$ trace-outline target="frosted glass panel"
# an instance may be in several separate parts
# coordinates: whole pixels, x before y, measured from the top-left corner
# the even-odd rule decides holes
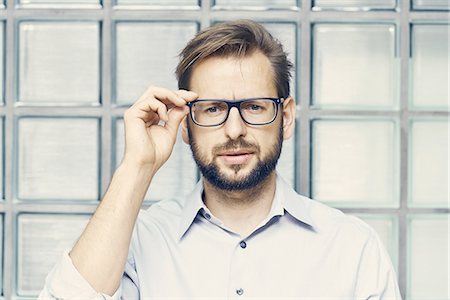
[[[320,107],[335,108],[360,108],[364,109],[377,108],[392,108],[397,106],[397,87],[398,81],[396,69],[398,61],[395,56],[395,25],[387,24],[318,24],[313,28],[313,105]]]
[[[366,10],[371,9],[394,9],[396,5],[396,1],[394,0],[336,0],[314,0],[314,8],[327,9],[337,9],[354,10],[358,10],[362,9]]]
[[[397,269],[398,246],[398,230],[397,219],[394,217],[378,215],[370,215],[366,214],[364,215],[356,215],[360,218],[375,230],[388,253],[395,268]]]
[[[91,4],[89,5],[96,4],[100,4],[99,0],[20,0],[19,3],[25,5],[29,5],[29,4],[33,5],[35,4],[42,5],[46,5],[65,6],[69,6],[83,4]]]
[[[447,299],[450,292],[449,287],[450,278],[449,277],[449,215],[431,215],[429,216],[423,216],[411,217],[409,225],[409,245],[408,254],[409,262],[407,296],[408,299]]]
[[[100,46],[99,33],[100,29],[98,22],[21,22],[19,28],[20,32],[19,47],[19,100],[28,103],[44,102],[57,103],[66,103],[82,104],[99,102],[99,62]]]
[[[5,143],[3,125],[4,127],[4,119],[2,118],[0,118],[0,199],[3,200],[5,199],[4,194],[4,176],[3,178],[4,170],[4,158],[3,158]]]
[[[413,106],[417,108],[430,109],[442,109],[447,110],[450,108],[449,104],[450,100],[450,77],[449,73],[450,63],[449,55],[450,51],[449,46],[450,25],[414,25],[412,29],[412,80],[411,84],[412,90],[412,98]]]
[[[118,103],[127,103],[134,102],[145,91],[148,86],[153,85],[165,87],[171,89],[177,89],[177,82],[174,73],[178,60],[178,54],[186,44],[195,34],[197,30],[197,24],[193,22],[180,23],[174,22],[159,23],[153,22],[149,23],[139,22],[119,22],[116,27],[117,35],[117,67],[116,79],[117,83],[116,97]]]
[[[176,5],[187,6],[197,6],[199,1],[197,0],[115,0],[116,4],[121,5],[148,5],[169,6]]]
[[[0,69],[0,105],[4,103],[4,83],[3,85],[4,79],[4,62],[3,60],[5,47],[4,49],[4,22],[0,22]],[[0,8],[2,5],[3,4],[0,4]]]
[[[4,222],[3,224],[4,217],[3,219],[3,214],[0,214],[0,258],[3,258],[3,241],[4,239],[3,232]],[[3,260],[5,259],[0,259],[0,290],[4,291],[3,290],[3,285],[2,287],[3,281],[3,273],[4,275],[3,268]]]
[[[398,173],[396,124],[392,121],[386,120],[360,120],[316,120],[312,124],[312,197],[317,200],[324,201],[334,205],[351,206],[396,206],[398,202],[397,191]]]
[[[23,214],[18,216],[18,259],[17,263],[18,273],[18,294],[22,296],[36,296],[44,286],[45,278],[62,254],[64,250],[71,248],[81,234],[89,219],[88,215],[67,215]]]
[[[189,193],[193,188],[197,180],[197,172],[196,166],[191,154],[190,148],[182,140],[180,132],[179,134],[174,149],[168,161],[163,165],[154,178],[145,197],[146,200],[156,201]],[[124,152],[124,126],[123,119],[121,119],[116,121],[116,166],[121,162]]]
[[[97,119],[89,118],[80,119],[74,118],[21,118],[18,125],[18,145],[19,149],[18,160],[18,175],[19,181],[18,194],[20,199],[50,199],[97,200],[99,191],[99,163],[98,159],[99,153],[99,124]]]
[[[296,34],[296,24],[290,23],[282,23],[278,24],[272,23],[263,23],[264,27],[266,27],[269,32],[282,43],[284,51],[288,53],[288,58],[291,62],[295,64],[296,60],[296,51],[297,47]],[[296,67],[294,67],[292,71],[292,77],[290,83],[290,94],[296,98],[296,85],[295,87],[296,81]]]
[[[277,8],[288,8],[298,6],[297,0],[265,0],[261,1],[247,0],[218,0],[214,1],[215,6],[216,5],[222,7],[239,8],[243,6],[254,6],[258,7]]]
[[[449,197],[449,168],[450,164],[449,153],[449,144],[450,140],[449,131],[449,122],[444,120],[440,121],[423,121],[416,120],[411,123],[410,160],[410,206],[417,206],[449,207],[450,200]]]
[[[414,9],[422,9],[441,10],[449,10],[450,8],[450,2],[447,0],[414,0],[412,1],[412,5]]]

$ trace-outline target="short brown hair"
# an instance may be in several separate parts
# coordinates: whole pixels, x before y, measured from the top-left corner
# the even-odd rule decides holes
[[[190,79],[193,67],[198,63],[209,57],[216,56],[232,56],[243,57],[257,50],[261,51],[269,60],[274,70],[273,74],[278,95],[278,97],[287,98],[290,94],[290,85],[291,71],[293,64],[287,59],[287,55],[280,42],[271,35],[262,25],[250,20],[236,20],[217,24],[206,29],[196,35],[180,53],[180,61],[176,69],[176,73],[179,88],[189,90]]]

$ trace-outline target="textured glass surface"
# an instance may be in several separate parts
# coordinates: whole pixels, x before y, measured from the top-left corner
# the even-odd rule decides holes
[[[412,3],[412,7],[415,9],[422,9],[441,10],[449,10],[450,8],[450,2],[447,0],[413,0]]]
[[[441,109],[448,110],[450,107],[450,77],[449,72],[450,64],[449,53],[450,25],[414,25],[412,28],[412,80],[411,84],[412,92],[412,101],[413,107],[424,109]]]
[[[3,174],[4,176],[4,156],[3,158],[4,152],[5,141],[4,138],[4,118],[0,118],[0,199],[4,201],[4,179]]]
[[[396,186],[398,181],[397,141],[396,126],[394,122],[389,120],[317,120],[312,123],[312,196],[316,200],[324,201],[334,205],[351,206],[394,206],[398,203]]]
[[[61,255],[63,251],[72,247],[88,222],[89,216],[85,215],[20,214],[18,218],[18,259],[17,263],[18,279],[17,285],[18,289],[18,294],[22,296],[36,296],[44,286],[45,278]]]
[[[62,5],[67,6],[83,4],[100,4],[100,0],[19,0],[19,3],[24,5],[33,4],[37,4],[61,6]]]
[[[0,22],[0,105],[4,103],[4,58],[3,60],[4,54],[4,49],[5,51],[4,44],[4,22]],[[3,4],[0,4],[0,9],[2,5]]]
[[[20,199],[49,199],[62,200],[67,199],[98,200],[99,164],[98,158],[99,154],[99,124],[97,119],[91,118],[21,118],[18,123],[18,195]]]
[[[362,10],[379,9],[394,9],[396,5],[396,1],[394,0],[334,0],[315,0],[313,6],[322,9],[338,9],[353,10],[357,10],[364,9]]]
[[[316,24],[313,28],[313,105],[318,107],[335,108],[360,108],[364,109],[377,108],[391,108],[397,106],[397,87],[398,83],[397,72],[397,66],[398,60],[395,56],[395,25],[389,24]]]
[[[181,137],[181,133],[179,133],[174,149],[169,159],[161,168],[155,176],[144,199],[154,201],[165,199],[174,196],[180,196],[189,193],[193,188],[197,180],[197,170],[188,145],[183,142]],[[116,166],[121,162],[124,152],[124,126],[123,119],[116,120]]]
[[[57,103],[70,103],[79,104],[94,103],[99,101],[99,63],[100,43],[99,34],[100,28],[97,22],[27,22],[20,22],[19,57],[19,100],[28,103],[44,102]]]
[[[408,273],[407,299],[447,299],[450,292],[449,284],[450,280],[449,273],[449,224],[449,215],[435,215],[425,216],[414,216],[410,218],[408,237],[409,241],[408,254]]]
[[[4,291],[3,290],[3,278],[4,274],[3,269],[3,260],[4,262],[3,253],[3,247],[4,233],[3,229],[4,225],[3,219],[4,221],[3,214],[0,214],[0,258],[3,258],[1,259],[0,260],[0,290]]]
[[[171,6],[175,5],[186,6],[186,5],[193,6],[197,6],[199,1],[197,0],[116,0],[115,3],[119,5],[150,5],[167,6]]]
[[[194,36],[197,30],[197,24],[193,22],[187,22],[183,23],[177,22],[118,22],[116,28],[117,36],[116,55],[117,59],[116,72],[116,98],[118,103],[127,103],[134,102],[145,91],[148,86],[152,85],[165,87],[171,89],[177,89],[177,82],[174,73],[178,60],[178,54],[186,44],[188,40]]]
[[[215,5],[222,7],[236,8],[240,8],[243,6],[253,7],[252,6],[258,7],[275,8],[288,8],[298,6],[297,0],[265,0],[261,1],[247,0],[217,0],[213,1]]]
[[[363,214],[359,214],[358,217],[360,218],[370,226],[376,231],[379,237],[390,256],[392,263],[397,270],[398,262],[398,227],[398,223],[396,218],[392,216],[376,215]]]
[[[450,141],[449,130],[450,123],[445,120],[437,121],[416,120],[411,123],[410,132],[410,164],[409,168],[410,172],[409,189],[410,193],[410,205],[415,206],[448,207],[450,202],[449,195],[449,168],[450,164],[449,153],[449,143]]]

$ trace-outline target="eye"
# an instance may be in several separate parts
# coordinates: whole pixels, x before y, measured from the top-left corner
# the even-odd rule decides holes
[[[201,106],[201,111],[202,113],[211,115],[218,114],[222,113],[222,112],[227,110],[227,106],[226,103],[216,102],[203,102]]]
[[[262,109],[262,107],[258,105],[254,104],[251,104],[249,107],[250,110],[257,111]]]
[[[263,101],[253,101],[249,102],[246,102],[242,103],[241,108],[246,111],[248,112],[255,113],[260,113],[266,110],[267,108],[267,104]]]

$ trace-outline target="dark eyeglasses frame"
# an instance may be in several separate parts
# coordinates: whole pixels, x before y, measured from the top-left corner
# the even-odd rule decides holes
[[[248,98],[230,101],[231,100],[219,99],[198,99],[187,103],[186,105],[189,106],[190,112],[190,117],[193,122],[197,125],[203,127],[212,127],[219,126],[225,123],[228,119],[231,108],[236,107],[240,115],[242,120],[247,124],[257,126],[262,125],[266,125],[272,123],[276,118],[278,114],[279,105],[283,103],[284,98],[256,97],[258,98]],[[202,125],[196,122],[193,117],[192,110],[194,104],[200,102],[205,102],[210,101],[222,102],[227,104],[228,110],[226,116],[222,122],[218,124],[210,125]],[[273,101],[276,105],[276,110],[274,116],[270,121],[263,123],[253,123],[246,121],[241,112],[240,107],[241,103],[248,101],[252,101],[253,100],[269,100]]]

